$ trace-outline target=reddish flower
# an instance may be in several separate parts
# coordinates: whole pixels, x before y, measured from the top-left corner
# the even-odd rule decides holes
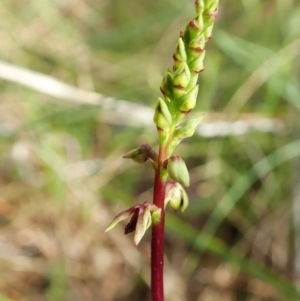
[[[106,232],[114,228],[116,224],[125,219],[131,217],[130,221],[128,223],[125,227],[125,234],[132,233],[130,232],[135,232],[134,237],[134,242],[136,246],[144,235],[146,231],[150,226],[154,222],[158,222],[160,214],[160,209],[155,205],[150,203],[144,202],[143,204],[139,204],[129,208],[125,210],[118,214],[105,230]]]

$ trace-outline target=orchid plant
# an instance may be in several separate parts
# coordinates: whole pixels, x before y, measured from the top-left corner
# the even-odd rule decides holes
[[[188,197],[186,191],[190,184],[189,172],[184,161],[181,157],[172,155],[175,148],[184,139],[192,136],[201,120],[203,114],[196,114],[191,117],[189,113],[195,108],[198,92],[198,86],[197,82],[199,73],[204,71],[205,43],[211,38],[213,26],[218,12],[218,0],[195,0],[196,17],[187,24],[180,36],[173,56],[174,62],[172,71],[167,70],[160,87],[162,97],[158,98],[153,119],[156,126],[159,138],[159,149],[157,153],[147,144],[143,144],[139,147],[128,152],[124,157],[139,163],[151,162],[155,171],[153,201],[136,205],[118,214],[105,231],[109,231],[123,219],[131,218],[125,228],[125,235],[134,231],[134,244],[138,244],[148,228],[152,225],[151,256],[151,287],[152,301],[164,301],[163,278],[165,206],[169,206],[174,209],[184,211],[188,205]]]

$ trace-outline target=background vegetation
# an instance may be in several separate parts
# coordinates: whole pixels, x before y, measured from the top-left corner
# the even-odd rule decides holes
[[[179,32],[194,13],[192,1],[174,0],[157,1],[85,0],[1,0],[0,5],[0,283],[1,300],[59,301],[64,300],[106,301],[149,300],[149,234],[135,247],[130,236],[124,236],[121,226],[104,235],[103,230],[115,214],[129,205],[151,199],[153,172],[150,166],[137,166],[121,158],[123,153],[145,142],[156,146],[157,136],[151,120],[153,107],[160,93],[158,89],[165,69],[171,65],[171,57]],[[168,212],[166,235],[166,300],[179,301],[223,301],[300,300],[298,291],[300,258],[299,207],[300,154],[299,125],[300,95],[299,89],[300,3],[295,0],[222,0],[213,38],[208,45],[204,72],[200,77],[200,91],[196,110],[207,112],[196,136],[188,140],[176,150],[185,159],[191,172],[190,206],[184,214]],[[72,85],[66,87],[53,79]]]

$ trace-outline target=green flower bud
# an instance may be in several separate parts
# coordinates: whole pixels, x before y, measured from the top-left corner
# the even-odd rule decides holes
[[[161,84],[160,89],[164,96],[166,96],[171,97],[173,92],[173,76],[171,72],[169,71],[167,71],[166,74],[163,79]]]
[[[195,6],[196,14],[198,15],[203,13],[204,9],[204,1],[202,0],[196,0],[195,2]]]
[[[196,18],[195,21],[196,21],[198,26],[200,30],[199,30],[198,34],[200,34],[204,28],[204,21],[203,14],[199,14]]]
[[[190,183],[190,179],[188,170],[184,161],[181,157],[177,156],[172,156],[168,159],[167,164],[167,168],[170,178],[179,183],[185,187],[189,187]]]
[[[155,113],[153,119],[158,128],[162,130],[168,130],[172,121],[172,117],[170,113],[167,105],[164,101],[163,99],[159,98],[156,106]]]
[[[173,88],[174,94],[176,97],[181,97],[185,92],[185,87],[179,85],[177,86],[174,85],[174,90]]]
[[[198,73],[204,70],[204,64],[205,50],[203,50],[200,54],[200,56],[198,52],[198,55],[196,59],[190,63],[190,67],[191,71],[195,72],[193,73]]]
[[[187,59],[187,54],[185,49],[185,45],[182,39],[183,38],[179,38],[175,54],[174,55],[176,59],[182,62],[185,62]]]
[[[189,43],[188,48],[192,53],[191,54],[195,56],[197,58],[200,52],[202,52],[205,46],[205,40],[203,35],[201,34],[202,35],[198,36]]]
[[[165,197],[165,206],[169,205],[175,210],[181,209],[182,212],[184,212],[188,205],[188,197],[184,189],[179,183],[175,182],[171,183],[167,183]]]
[[[191,78],[191,74],[188,65],[185,63],[184,62],[183,68],[176,70],[174,77],[174,83],[173,87],[174,91],[174,94],[178,97],[182,96],[184,94],[185,90],[189,83]]]
[[[160,110],[163,115],[170,125],[172,122],[172,118],[171,114],[167,105],[163,99],[159,97],[158,100],[160,108]]]
[[[205,37],[207,41],[212,35],[212,31],[215,19],[216,19],[218,12],[218,1],[214,0],[211,1],[208,1],[205,6],[206,6],[205,8],[207,12],[206,13],[204,16],[204,21],[206,25],[205,30]]]
[[[213,21],[215,19],[217,15],[218,7],[219,0],[206,0],[205,7],[205,8],[208,12],[210,14],[215,14]]]
[[[179,69],[175,72],[174,77],[174,86],[181,86],[185,88],[186,88],[189,83],[191,75],[190,72],[188,65],[185,63],[184,63],[182,68]]]
[[[202,118],[203,118],[203,114],[201,114],[193,117],[180,123],[176,128],[174,133],[174,137],[181,139],[187,138],[192,136],[194,133]]]
[[[178,69],[182,70],[185,66],[185,63],[187,59],[187,55],[184,42],[183,42],[182,38],[179,38],[176,50],[173,56],[174,62],[173,66],[173,70],[175,73]]]
[[[201,28],[199,26],[198,19],[196,18],[194,19],[188,23],[185,29],[183,34],[185,41],[190,41],[198,36],[201,31]]]
[[[176,72],[179,70],[182,70],[184,68],[185,62],[180,60],[176,58],[175,53],[173,56],[174,61],[173,66],[173,71]]]
[[[179,110],[185,112],[192,110],[195,107],[197,99],[198,91],[198,85],[196,85],[189,91],[179,99]]]

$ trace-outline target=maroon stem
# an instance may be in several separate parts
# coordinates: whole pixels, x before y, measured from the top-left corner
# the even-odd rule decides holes
[[[164,257],[164,230],[165,214],[164,209],[165,187],[166,184],[163,180],[160,173],[161,167],[165,159],[165,157],[162,150],[160,148],[157,170],[156,170],[154,187],[153,202],[155,205],[161,209],[161,216],[160,220],[157,224],[152,226],[151,256],[151,287],[152,301],[164,301],[163,273]]]

